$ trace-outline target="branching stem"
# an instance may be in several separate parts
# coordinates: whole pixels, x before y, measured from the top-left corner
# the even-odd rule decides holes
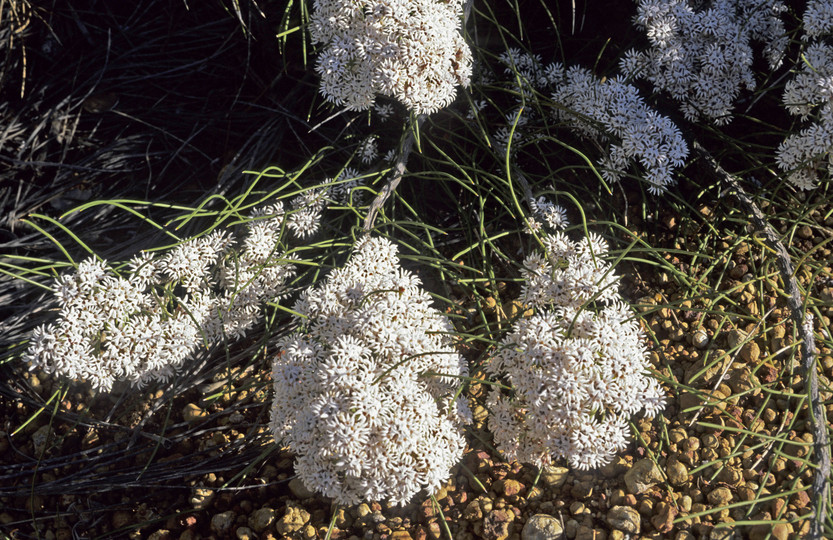
[[[829,499],[829,482],[831,471],[830,441],[828,435],[828,426],[825,415],[825,410],[820,401],[816,368],[817,351],[814,338],[811,318],[804,311],[798,284],[794,276],[794,270],[790,257],[777,232],[768,222],[765,215],[743,188],[735,177],[725,171],[707,151],[695,140],[693,146],[695,150],[705,162],[747,210],[756,229],[763,233],[765,242],[775,254],[778,266],[787,294],[787,304],[800,341],[801,364],[809,402],[810,417],[813,424],[814,452],[814,462],[818,465],[814,472],[812,484],[812,491],[815,497],[815,515],[811,525],[809,538],[818,539],[824,538],[824,526]]]

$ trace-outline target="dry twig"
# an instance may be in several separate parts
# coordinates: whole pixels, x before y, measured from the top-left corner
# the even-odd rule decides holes
[[[818,539],[824,538],[824,525],[829,498],[829,480],[831,472],[831,462],[830,445],[825,410],[820,401],[816,368],[817,353],[813,332],[812,317],[804,311],[798,285],[794,276],[794,270],[789,254],[780,239],[777,232],[768,222],[764,214],[742,187],[736,178],[725,171],[707,151],[695,140],[693,144],[695,150],[705,162],[748,211],[753,225],[764,235],[764,241],[775,254],[778,266],[787,294],[787,303],[800,340],[800,350],[803,375],[808,394],[810,415],[813,425],[814,449],[814,461],[817,465],[813,475],[812,489],[815,499],[815,515],[811,525],[809,538]]]

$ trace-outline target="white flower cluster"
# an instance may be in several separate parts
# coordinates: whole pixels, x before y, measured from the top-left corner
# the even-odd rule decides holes
[[[283,226],[305,231],[298,222],[293,228],[292,216],[303,216],[308,211],[295,201],[295,213],[286,214],[279,203],[256,211],[247,225],[248,233],[239,252],[233,250],[234,238],[223,230],[187,241],[159,256],[146,253],[133,257],[121,278],[106,262],[90,258],[80,263],[75,272],[61,276],[53,287],[61,308],[57,322],[35,329],[24,359],[32,366],[73,379],[87,380],[96,390],[109,391],[116,381],[124,380],[139,387],[153,380],[167,380],[202,345],[209,347],[226,339],[242,337],[261,318],[261,303],[281,298],[286,283],[295,273],[295,266],[279,247]]]
[[[365,178],[362,178],[358,170],[351,167],[346,167],[332,180],[333,184],[328,193],[328,196],[333,203],[341,205],[361,204],[364,200],[363,191],[356,189],[365,185]]]
[[[674,181],[672,174],[674,169],[683,165],[688,153],[688,148],[678,127],[667,117],[660,114],[646,104],[635,87],[627,83],[621,76],[602,82],[586,69],[574,66],[565,71],[561,69],[555,70],[561,77],[561,84],[556,84],[552,99],[564,105],[567,109],[556,109],[557,116],[571,123],[578,132],[603,142],[611,135],[619,142],[612,142],[607,149],[607,156],[600,162],[602,177],[611,182],[618,182],[635,161],[644,169],[644,177],[650,184],[649,191],[655,194],[663,193]],[[601,130],[592,123],[601,126]]]
[[[810,0],[807,4],[803,19],[804,39],[817,38],[829,33],[833,32],[833,3],[829,0]]]
[[[833,90],[833,48],[821,39],[814,39],[807,48],[800,68],[786,85],[782,99],[783,104],[790,113],[804,120],[814,117],[812,123],[796,134],[788,136],[779,146],[776,156],[778,167],[789,173],[787,179],[799,189],[808,190],[816,187],[819,169],[826,166],[828,172],[833,173]],[[823,37],[833,32],[833,3],[829,0],[809,2],[804,17],[805,39]]]
[[[530,209],[531,215],[527,220],[527,225],[530,233],[542,231],[545,226],[553,230],[562,230],[569,226],[566,210],[562,207],[551,202],[544,197],[530,198],[528,202]]]
[[[378,157],[378,141],[377,136],[371,135],[362,140],[358,148],[358,154],[361,160],[362,164],[367,165],[369,164]]]
[[[455,97],[457,85],[467,86],[471,75],[472,58],[470,50],[459,31],[463,0],[315,0],[310,29],[313,42],[325,44],[315,68],[321,77],[321,93],[330,101],[353,110],[365,110],[372,106],[377,93],[393,97],[418,114],[431,113],[450,104]]]
[[[538,57],[511,49],[500,58],[507,66],[506,73],[519,76],[521,93],[551,89],[551,98],[561,106],[552,109],[554,116],[566,122],[581,135],[602,142],[609,142],[606,155],[600,162],[602,176],[609,182],[619,181],[636,162],[641,166],[652,193],[663,193],[674,181],[672,174],[675,168],[682,166],[688,154],[688,148],[679,129],[671,120],[649,107],[639,95],[638,89],[618,77],[604,81],[597,78],[587,69],[576,66],[565,69],[559,62],[544,66]],[[509,134],[508,129],[496,133],[497,142],[505,145]],[[531,122],[526,114],[516,121],[517,126],[523,126]]]
[[[628,439],[627,418],[641,409],[650,417],[663,409],[662,388],[646,371],[648,365],[643,333],[616,291],[617,278],[609,265],[600,259],[606,255],[606,243],[596,234],[577,242],[570,241],[563,232],[544,236],[545,254],[533,253],[525,259],[522,273],[526,282],[520,300],[537,311],[534,315],[518,320],[487,367],[488,372],[505,380],[512,387],[509,393],[496,387],[489,393],[488,406],[491,413],[488,423],[497,447],[508,459],[542,466],[564,457],[574,468],[585,469],[604,465],[626,446]]]
[[[752,71],[753,53],[751,43],[756,41],[764,44],[764,55],[773,70],[780,65],[788,41],[780,14],[787,9],[782,2],[775,0],[714,0],[696,3],[689,0],[640,0],[635,19],[635,27],[645,31],[651,47],[646,51],[629,51],[621,61],[621,67],[626,76],[647,79],[657,88],[669,92],[680,104],[681,110],[689,121],[696,121],[703,117],[719,125],[724,125],[731,121],[731,112],[742,86],[752,91],[756,86]]]
[[[355,504],[364,500],[388,500],[402,505],[422,488],[432,492],[449,477],[451,467],[461,459],[465,443],[461,430],[462,422],[470,422],[470,413],[463,399],[452,400],[467,369],[449,334],[454,330],[447,318],[431,306],[430,296],[420,288],[419,278],[399,266],[396,247],[386,239],[366,237],[358,241],[347,265],[332,271],[323,284],[305,291],[294,306],[302,330],[280,341],[281,352],[273,359],[274,398],[270,425],[276,440],[285,442],[297,455],[295,470],[304,484],[341,504]]]

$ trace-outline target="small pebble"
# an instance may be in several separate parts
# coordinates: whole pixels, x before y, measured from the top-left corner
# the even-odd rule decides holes
[[[215,492],[213,489],[201,488],[195,488],[192,497],[188,500],[195,510],[204,510],[208,508],[215,498]]]
[[[207,416],[207,412],[194,403],[190,403],[186,405],[182,408],[183,419],[187,422],[194,423],[203,419]]]
[[[700,349],[705,348],[708,344],[709,340],[708,335],[706,331],[702,329],[698,329],[692,336],[692,345]]]
[[[548,466],[544,466],[541,475],[541,480],[547,487],[554,488],[559,488],[564,485],[568,477],[569,469],[562,467]]]
[[[292,503],[287,503],[286,513],[278,522],[276,526],[278,532],[283,535],[288,535],[300,531],[310,519],[310,514],[303,508]]]
[[[714,506],[724,506],[730,503],[732,500],[733,495],[730,489],[726,487],[717,487],[709,493],[707,498],[710,504]]]
[[[38,457],[42,455],[47,448],[47,444],[54,438],[54,432],[49,425],[44,425],[37,430],[31,437],[35,452]]]
[[[288,486],[292,494],[299,499],[308,499],[314,497],[315,493],[306,487],[306,486],[300,478],[296,477],[291,480],[288,484]]]
[[[226,511],[212,516],[210,523],[211,530],[218,535],[223,536],[231,530],[231,528],[235,521],[236,517],[235,512],[231,511]]]
[[[638,534],[640,531],[641,518],[639,512],[633,508],[625,506],[615,506],[608,511],[606,518],[606,522],[612,527],[629,534]]]
[[[655,485],[663,481],[662,473],[652,460],[647,458],[636,462],[632,468],[626,473],[624,478],[628,491],[633,494],[638,494],[647,491]]]
[[[241,526],[236,529],[236,538],[239,540],[252,540],[256,538],[256,536],[253,531],[249,527]]]
[[[275,521],[276,513],[274,509],[266,507],[264,507],[257,510],[250,515],[248,520],[248,524],[255,532],[260,533],[266,529]]]
[[[530,517],[527,521],[522,530],[521,535],[521,540],[558,540],[563,538],[563,530],[560,521],[555,517],[544,514],[537,514]]]
[[[666,468],[666,472],[669,483],[673,486],[681,486],[689,480],[689,473],[687,467],[676,458],[670,458],[667,463]]]

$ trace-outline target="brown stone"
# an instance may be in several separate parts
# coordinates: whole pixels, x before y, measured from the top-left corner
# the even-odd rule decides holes
[[[733,495],[730,489],[726,487],[717,487],[708,494],[708,502],[714,506],[724,506],[730,503],[732,500]]]
[[[795,507],[800,509],[805,508],[810,502],[810,497],[807,491],[802,491],[795,494],[792,498],[792,502],[795,506]]]
[[[506,479],[503,485],[503,494],[508,498],[516,497],[523,491],[524,487],[521,483],[516,480],[512,479]]]
[[[510,527],[516,515],[511,511],[504,509],[495,509],[487,514],[483,522],[483,536],[485,540],[507,540],[511,531]]]
[[[625,506],[615,506],[608,511],[606,517],[606,521],[610,526],[614,528],[630,534],[639,534],[641,519],[639,512],[633,508]]]
[[[759,347],[755,341],[749,341],[742,347],[740,352],[740,356],[745,362],[753,365],[757,364],[760,358],[761,352]]]
[[[689,473],[686,465],[682,463],[674,456],[668,459],[666,466],[666,473],[668,478],[668,482],[673,486],[680,486],[689,481]]]
[[[300,531],[309,520],[311,515],[303,508],[293,503],[287,503],[286,512],[282,518],[277,522],[276,527],[278,533],[286,535]]]
[[[650,459],[646,458],[636,462],[632,468],[626,473],[624,478],[628,491],[633,494],[637,494],[645,492],[657,484],[663,481],[662,473],[654,462]]]
[[[463,519],[470,521],[474,521],[479,520],[483,517],[479,501],[475,500],[468,503],[465,508],[463,512]]]
[[[674,526],[673,521],[677,514],[677,510],[674,506],[669,504],[664,501],[660,501],[657,505],[656,509],[656,513],[651,519],[651,523],[660,533],[667,534],[673,530]]]

